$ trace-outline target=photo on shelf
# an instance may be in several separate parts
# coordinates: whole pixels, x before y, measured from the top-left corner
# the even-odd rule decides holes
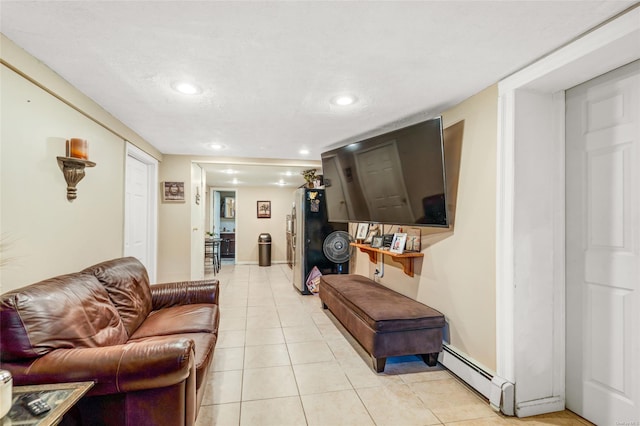
[[[372,238],[371,247],[374,248],[381,248],[383,245],[383,237],[381,236],[375,236]]]
[[[364,240],[367,236],[367,235],[369,228],[369,223],[359,223],[357,229],[356,236],[356,240]]]
[[[407,235],[406,250],[413,252],[421,252],[421,232],[420,228],[407,228]]]
[[[380,233],[380,225],[376,223],[372,224],[370,224],[369,227],[367,236],[364,241],[365,244],[372,244],[372,241],[374,237],[379,235]]]
[[[407,234],[405,233],[395,233],[393,237],[393,239],[389,251],[395,253],[402,254],[404,251],[405,246],[407,238]]]

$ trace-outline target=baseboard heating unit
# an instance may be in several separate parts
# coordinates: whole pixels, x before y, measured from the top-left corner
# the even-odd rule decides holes
[[[466,383],[488,399],[492,408],[507,415],[514,415],[514,385],[490,372],[473,360],[466,356],[450,345],[443,344],[443,350],[439,357],[439,362]]]

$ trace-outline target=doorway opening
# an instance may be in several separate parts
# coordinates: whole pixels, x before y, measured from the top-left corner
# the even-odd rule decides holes
[[[220,256],[222,264],[235,264],[236,256],[236,235],[237,225],[236,210],[237,194],[235,189],[210,188],[210,203],[209,207],[210,211],[210,235],[220,239]]]

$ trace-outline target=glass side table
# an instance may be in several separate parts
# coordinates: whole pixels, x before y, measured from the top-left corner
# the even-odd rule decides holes
[[[56,425],[61,421],[64,414],[77,403],[79,399],[89,391],[94,384],[92,381],[86,382],[78,382],[51,384],[20,386],[14,386],[12,393],[12,405],[7,415],[0,420],[0,425],[5,426],[49,426]],[[26,394],[35,394],[50,406],[51,410],[37,417],[30,414],[21,402],[21,397]]]

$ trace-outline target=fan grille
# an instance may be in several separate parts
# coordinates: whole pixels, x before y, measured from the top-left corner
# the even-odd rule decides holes
[[[347,262],[350,257],[350,236],[348,232],[344,231],[335,231],[328,235],[323,244],[323,250],[326,257],[331,261],[339,264]]]

